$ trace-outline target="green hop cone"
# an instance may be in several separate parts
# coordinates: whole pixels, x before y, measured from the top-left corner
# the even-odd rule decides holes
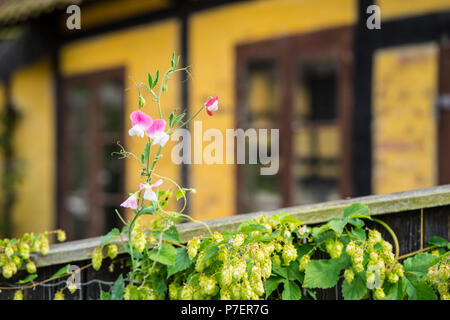
[[[240,233],[236,235],[233,241],[233,246],[236,250],[244,243],[246,236],[245,234],[241,233]]]
[[[16,300],[23,300],[23,294],[21,290],[19,290],[15,292],[14,297],[13,299]]]
[[[217,281],[213,277],[209,277],[203,274],[201,274],[200,277],[200,286],[204,294],[207,295],[213,296],[216,295],[219,289],[219,287],[217,285]]]
[[[30,255],[30,249],[29,245],[25,243],[21,243],[19,247],[19,253],[22,258],[26,260],[27,259],[29,259]]]
[[[390,272],[386,272],[387,280],[387,281],[391,283],[395,283],[398,282],[399,278],[399,276],[398,275],[394,273],[389,271]]]
[[[293,244],[291,243],[286,243],[283,248],[282,254],[282,258],[285,265],[289,265],[291,261],[294,261],[297,257],[297,251]]]
[[[10,264],[8,264],[3,267],[2,274],[5,279],[8,279],[12,277],[14,273],[13,274],[13,270],[10,266]]]
[[[223,235],[218,232],[214,232],[213,237],[214,241],[216,242],[220,242],[224,240]]]
[[[10,258],[14,253],[14,249],[9,245],[7,245],[4,251],[7,257]]]
[[[278,266],[282,265],[281,264],[281,261],[280,256],[276,254],[276,256],[275,254],[272,258],[274,264]]]
[[[379,288],[374,291],[373,296],[374,300],[383,300],[383,299],[385,296],[385,294],[382,288]]]
[[[310,256],[307,254],[303,255],[300,259],[299,264],[299,271],[303,272],[303,270],[304,272],[307,265],[310,261]]]
[[[60,242],[62,242],[66,240],[66,233],[62,230],[58,230],[57,233],[57,240]]]
[[[71,282],[71,283],[67,285],[67,288],[71,294],[75,293],[75,292],[77,289],[77,285],[73,282]]]
[[[183,300],[192,300],[193,298],[193,289],[191,285],[185,284],[182,289],[180,295],[180,299]]]
[[[232,300],[232,294],[230,289],[228,288],[222,288],[220,291],[220,299],[223,300]]]
[[[54,296],[54,299],[52,300],[65,300],[64,293],[63,295],[62,291],[57,291]]]
[[[198,237],[196,237],[188,241],[187,247],[188,255],[191,260],[196,256],[200,245],[200,238]]]
[[[48,254],[49,250],[49,243],[48,238],[44,236],[41,240],[40,247],[41,254],[44,255]]]
[[[95,248],[92,254],[92,263],[94,270],[99,270],[102,264],[102,258],[103,260],[102,252],[102,248],[98,247],[96,248]]]
[[[223,244],[219,246],[218,259],[218,260],[223,262],[227,261],[227,259],[229,255],[229,251],[226,245]]]
[[[232,276],[235,281],[238,281],[242,279],[246,273],[246,266],[247,268],[246,261],[242,258],[235,261],[233,269],[233,273]]]
[[[27,272],[31,274],[32,274],[36,273],[37,269],[35,263],[33,261],[29,261],[26,266]]]
[[[220,276],[221,282],[221,287],[226,287],[230,285],[232,283],[233,267],[230,263],[226,263],[228,264],[224,264],[221,271],[221,278]]]
[[[117,245],[113,244],[112,244],[108,246],[107,253],[108,257],[112,260],[118,255],[118,249]]]
[[[352,269],[346,269],[344,273],[344,279],[349,283],[351,283],[353,281],[354,277],[354,273]]]
[[[173,282],[169,284],[169,299],[172,300],[178,300],[178,295],[180,291],[180,287],[177,283]]]
[[[233,300],[240,300],[241,298],[241,284],[237,283],[230,287],[231,291],[231,296]]]

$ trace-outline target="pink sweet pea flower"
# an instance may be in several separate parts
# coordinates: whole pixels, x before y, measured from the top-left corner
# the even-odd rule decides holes
[[[144,193],[143,198],[146,200],[153,201],[157,201],[157,197],[156,193],[152,190],[153,187],[157,187],[161,185],[163,182],[160,178],[159,180],[152,184],[151,185],[147,184],[140,184],[140,190],[144,189]]]
[[[142,138],[143,138],[147,129],[151,126],[153,121],[151,117],[143,112],[139,110],[135,111],[134,111],[130,114],[130,118],[132,122],[132,127],[128,132],[130,136],[138,136]]]
[[[166,121],[162,119],[157,119],[152,122],[152,123],[150,127],[146,130],[147,134],[147,136],[153,140],[152,146],[153,145],[158,144],[162,146],[166,144],[169,139],[169,135],[165,132],[164,131],[166,125]]]
[[[137,198],[135,194],[132,195],[119,206],[121,206],[127,208],[133,209],[134,210],[138,208]]]
[[[218,110],[218,97],[216,93],[213,98],[209,99],[205,104],[205,105],[207,108],[206,112],[207,110],[208,115],[212,116],[214,112]]]

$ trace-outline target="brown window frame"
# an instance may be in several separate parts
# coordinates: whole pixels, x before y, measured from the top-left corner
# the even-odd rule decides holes
[[[58,147],[59,151],[58,168],[58,184],[57,195],[58,225],[66,231],[68,239],[73,239],[73,233],[70,213],[65,209],[64,202],[67,192],[67,184],[69,181],[67,151],[70,146],[68,140],[68,130],[64,129],[68,127],[69,120],[68,113],[63,111],[69,106],[69,88],[78,83],[88,86],[93,93],[90,97],[90,106],[93,106],[88,115],[96,124],[97,130],[91,126],[89,128],[91,144],[88,151],[93,155],[89,158],[94,160],[90,163],[90,172],[97,172],[101,167],[101,153],[98,147],[102,142],[101,135],[101,129],[97,126],[102,123],[99,120],[101,116],[101,106],[100,99],[97,88],[99,83],[106,80],[116,80],[125,88],[125,67],[115,68],[67,76],[62,78],[61,93],[61,110],[58,114]],[[103,193],[91,178],[89,181],[89,200],[90,209],[87,230],[88,237],[98,236],[105,233],[105,216],[103,211],[98,209],[103,207],[102,200],[99,196]],[[124,90],[122,97],[122,105],[120,137],[120,141],[124,141],[125,133],[125,122],[124,124],[126,103]],[[125,189],[126,178],[125,166],[122,164],[122,179],[120,187],[122,195]]]
[[[353,27],[341,27],[340,28],[328,29],[310,33],[276,38],[253,43],[240,44],[236,48],[236,74],[235,83],[236,97],[235,124],[236,128],[245,128],[243,107],[245,103],[245,85],[247,77],[247,67],[249,63],[260,60],[273,60],[276,67],[276,76],[280,91],[280,104],[282,108],[279,126],[280,130],[280,172],[279,187],[281,191],[282,201],[281,205],[284,207],[293,206],[293,177],[292,173],[293,147],[293,121],[291,121],[293,114],[293,86],[295,82],[295,74],[293,65],[297,66],[302,61],[334,61],[338,68],[337,91],[337,120],[340,128],[342,149],[340,159],[341,172],[339,182],[339,190],[342,199],[351,196],[353,192],[352,177],[352,135],[353,85]],[[242,165],[237,165],[236,174],[236,212],[240,214],[243,207],[244,169]]]

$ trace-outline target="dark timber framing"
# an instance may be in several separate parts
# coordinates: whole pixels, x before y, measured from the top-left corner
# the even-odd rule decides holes
[[[293,144],[293,98],[296,66],[304,62],[333,62],[337,67],[336,109],[338,126],[340,131],[342,150],[340,156],[340,163],[341,171],[339,181],[339,190],[342,198],[352,195],[351,174],[351,153],[353,149],[351,136],[352,92],[352,80],[353,68],[352,53],[353,33],[351,27],[339,27],[341,28],[330,29],[247,44],[236,46],[236,106],[235,123],[237,128],[247,129],[244,118],[245,92],[245,86],[247,75],[247,67],[249,63],[257,61],[275,61],[276,77],[281,97],[277,104],[281,106],[278,127],[280,131],[280,172],[279,187],[281,191],[282,201],[281,206],[286,207],[293,205]],[[242,213],[243,203],[243,187],[244,175],[242,166],[237,165],[236,185],[236,213]]]

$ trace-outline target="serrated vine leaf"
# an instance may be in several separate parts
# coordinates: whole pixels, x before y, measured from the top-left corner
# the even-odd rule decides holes
[[[156,249],[151,250],[149,253],[149,258],[153,260],[161,263],[165,265],[173,265],[175,262],[175,258],[177,254],[177,251],[172,245],[164,243],[161,246],[160,250]]]
[[[343,281],[342,288],[342,294],[344,298],[344,300],[358,300],[362,299],[367,292],[366,281],[364,274],[365,273],[361,273],[359,274],[357,273],[351,283],[346,282],[348,281]]]
[[[350,206],[344,209],[344,218],[349,219],[347,220],[354,218],[362,218],[371,219],[370,216],[370,212],[368,207],[362,204],[358,203],[355,203]]]
[[[115,282],[112,288],[112,293],[110,299],[113,300],[121,300],[123,299],[124,289],[124,282],[122,274],[120,274],[118,278]]]
[[[445,239],[440,237],[435,236],[433,237],[432,237],[428,240],[428,244],[434,246],[436,246],[446,248],[448,247],[449,243],[450,242]]]
[[[339,275],[342,269],[346,268],[348,266],[348,262],[343,259],[344,254],[338,259],[323,259],[313,260],[308,263],[306,267],[305,272],[304,287],[309,288],[320,288],[324,289],[333,287],[337,284]]]
[[[101,247],[108,243],[109,241],[115,237],[120,235],[120,232],[118,228],[114,228],[105,235],[101,237],[101,241],[100,245]]]
[[[182,247],[183,248],[177,248],[177,254],[175,258],[175,262],[174,265],[168,267],[167,279],[168,278],[174,274],[185,270],[191,265],[193,261],[189,259],[188,253],[186,248]]]
[[[283,278],[276,276],[272,276],[264,282],[264,286],[266,297],[266,298],[270,296],[273,291],[279,286],[279,284],[283,282]]]
[[[437,257],[431,254],[427,253],[421,253],[405,260],[404,263],[404,267],[405,271],[419,273],[422,275],[426,275],[428,271],[428,270],[435,262]]]
[[[285,280],[284,283],[284,289],[282,295],[282,300],[297,300],[301,299],[301,291],[298,285],[293,281]]]

